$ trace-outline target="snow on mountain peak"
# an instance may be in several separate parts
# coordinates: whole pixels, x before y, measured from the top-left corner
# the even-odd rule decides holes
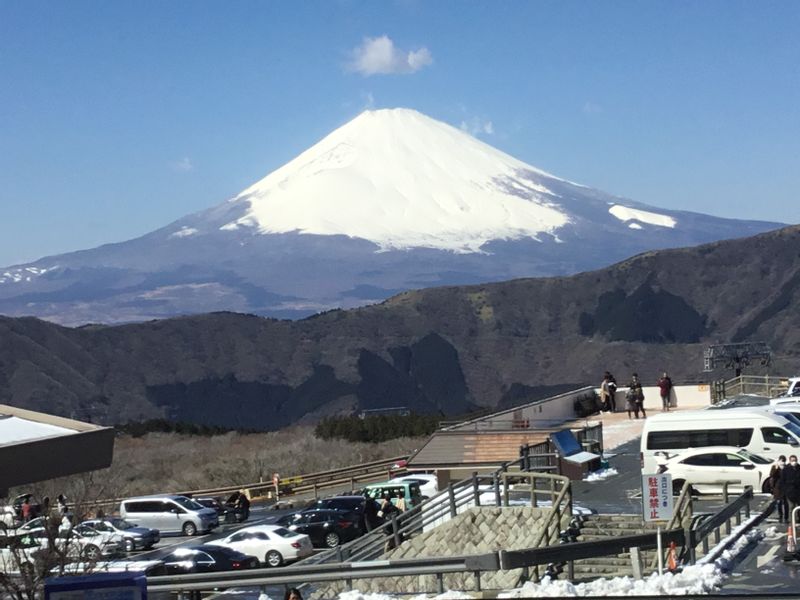
[[[370,240],[384,250],[420,247],[465,252],[478,252],[484,243],[497,239],[535,238],[540,233],[554,233],[571,219],[554,201],[557,197],[545,184],[559,179],[506,154],[456,128],[407,108],[365,111],[286,164],[241,193],[231,201],[249,203],[245,215],[220,227],[225,231],[254,226],[260,233],[301,233],[325,235],[343,235]]]

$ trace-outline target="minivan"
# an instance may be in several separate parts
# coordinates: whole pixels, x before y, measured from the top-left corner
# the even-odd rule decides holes
[[[178,495],[165,495],[133,498],[122,500],[120,507],[120,514],[121,518],[142,527],[157,529],[162,533],[181,533],[187,536],[208,532],[218,526],[218,515],[214,509],[204,507],[192,499]]]
[[[380,502],[384,497],[388,495],[394,505],[402,510],[406,510],[418,505],[422,500],[422,496],[419,483],[415,481],[389,481],[387,482],[370,484],[365,487],[365,492],[372,498]]]
[[[660,414],[646,419],[641,439],[640,454],[643,473],[655,473],[657,469],[657,455],[670,456],[688,448],[698,448],[708,446],[732,446],[746,449],[754,454],[774,459],[781,455],[800,454],[800,427],[793,420],[759,407],[747,407],[722,410],[699,410]]]

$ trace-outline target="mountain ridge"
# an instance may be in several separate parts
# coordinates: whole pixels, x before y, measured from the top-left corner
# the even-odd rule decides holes
[[[33,315],[72,326],[90,322],[120,323],[225,310],[285,318],[299,318],[334,308],[348,308],[378,302],[402,290],[444,285],[460,285],[536,276],[567,275],[599,268],[646,250],[679,247],[754,234],[780,226],[776,223],[718,218],[691,212],[660,209],[561,179],[511,156],[451,126],[406,109],[365,112],[228,201],[187,216],[137,238],[0,269],[0,313],[14,316]]]
[[[97,325],[69,328],[31,318],[0,318],[0,402],[108,423],[161,417],[210,425],[271,429],[365,408],[406,405],[419,412],[459,414],[478,407],[509,406],[570,385],[596,384],[600,373],[609,368],[622,382],[635,370],[650,384],[666,369],[676,381],[709,381],[725,374],[702,374],[702,354],[707,344],[737,340],[767,341],[776,353],[770,372],[791,376],[800,365],[800,225],[744,239],[716,242],[698,247],[643,253],[607,268],[565,277],[523,279],[483,285],[443,287],[404,292],[378,304],[347,310],[335,310],[294,322],[232,313],[206,314],[116,326]]]

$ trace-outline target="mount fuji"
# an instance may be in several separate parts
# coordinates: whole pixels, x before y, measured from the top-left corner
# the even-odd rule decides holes
[[[412,288],[496,281],[521,277],[567,275],[604,266],[645,251],[752,235],[782,226],[778,223],[727,219],[689,212],[666,210],[611,195],[560,178],[529,165],[453,127],[410,109],[365,111],[280,168],[221,205],[187,216],[140,238],[87,250],[46,257],[34,262],[0,269],[0,312],[10,316],[32,315],[69,325],[93,322],[115,323],[221,310],[295,319],[328,309],[373,303]]]

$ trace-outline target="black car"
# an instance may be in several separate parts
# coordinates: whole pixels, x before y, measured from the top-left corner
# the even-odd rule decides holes
[[[259,567],[258,559],[224,547],[209,545],[200,545],[198,546],[178,548],[166,556],[162,560],[167,574],[195,573],[249,569]]]
[[[206,507],[216,510],[220,521],[226,523],[240,523],[246,520],[249,516],[249,500],[239,492],[236,492],[223,502],[218,498],[212,497],[197,497],[192,499]]]
[[[327,547],[332,548],[361,536],[365,531],[362,525],[362,517],[357,513],[331,509],[311,509],[289,514],[279,519],[276,523],[296,532],[308,535],[313,545],[317,547]]]
[[[344,495],[340,496],[335,496],[318,500],[311,504],[307,509],[330,509],[356,513],[363,515],[367,498],[362,495]]]

